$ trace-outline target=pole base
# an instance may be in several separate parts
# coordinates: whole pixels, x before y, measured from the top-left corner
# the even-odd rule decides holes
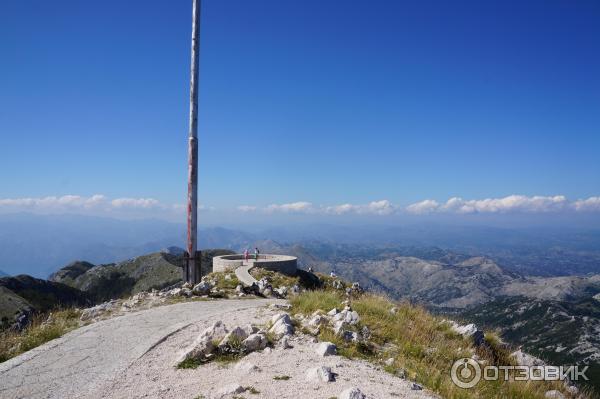
[[[195,255],[194,257],[190,257],[187,251],[184,254],[184,265],[182,273],[182,280],[191,284],[195,285],[199,283],[202,277],[201,260],[201,251],[196,251]]]

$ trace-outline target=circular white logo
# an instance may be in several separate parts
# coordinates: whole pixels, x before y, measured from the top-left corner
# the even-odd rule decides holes
[[[482,375],[480,366],[474,359],[468,358],[461,358],[454,362],[451,371],[451,378],[454,384],[461,388],[473,388],[480,380]]]

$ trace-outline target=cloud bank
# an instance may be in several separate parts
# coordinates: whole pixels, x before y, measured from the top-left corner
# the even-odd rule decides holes
[[[374,201],[367,204],[355,204],[347,203],[329,206],[317,205],[306,201],[280,204],[272,204],[262,208],[255,206],[248,206],[238,207],[238,209],[247,212],[286,213],[333,215],[377,215],[382,216],[402,214],[418,215],[437,214],[457,214],[461,215],[472,214],[545,213],[578,212],[600,212],[600,197],[593,197],[572,201],[561,195],[551,196],[533,196],[512,195],[500,198],[494,198],[467,200],[457,197],[451,198],[444,202],[428,199],[405,206],[396,205],[387,200]]]
[[[444,203],[439,203],[434,200],[426,200],[410,205],[406,208],[407,213],[415,214],[448,213],[465,214],[482,213],[538,213],[559,212],[573,210],[580,211],[587,210],[591,210],[592,206],[588,205],[577,206],[576,204],[582,201],[571,202],[564,196],[534,196],[530,197],[519,195],[512,195],[502,198],[491,198],[479,200],[465,200],[459,197],[454,197],[449,199]]]
[[[263,206],[241,205],[233,209],[220,209],[220,211],[242,214],[261,214],[266,215],[289,214],[339,217],[353,215],[374,216],[451,214],[460,215],[483,214],[535,214],[580,213],[600,213],[600,196],[595,196],[585,199],[569,200],[564,195],[548,196],[535,196],[512,195],[500,198],[472,199],[465,200],[459,197],[454,197],[442,202],[432,199],[428,199],[405,206],[398,205],[384,199],[362,204],[345,203],[336,205],[319,205],[306,201],[301,201]],[[153,198],[138,198],[128,197],[111,199],[104,195],[97,194],[88,197],[76,195],[52,196],[36,198],[0,198],[0,213],[25,211],[43,213],[66,213],[70,212],[109,216],[124,215],[173,218],[178,219],[184,215],[186,210],[185,204],[167,204]],[[199,211],[213,211],[217,209],[200,205]]]
[[[165,209],[173,206],[162,204],[158,200],[150,198],[119,198],[110,200],[104,195],[97,194],[90,197],[86,197],[77,195],[51,196],[36,198],[0,199],[0,208],[4,209],[9,208],[40,210],[58,210],[62,209],[66,210],[81,209],[102,209],[106,210],[117,209],[134,209],[139,208],[146,209],[161,208]]]

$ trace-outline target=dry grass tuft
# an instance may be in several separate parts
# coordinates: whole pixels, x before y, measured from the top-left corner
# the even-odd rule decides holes
[[[257,268],[252,268],[249,272],[255,279],[259,280],[265,278],[270,282],[273,287],[281,287],[283,286],[292,287],[293,285],[300,284],[300,278],[284,275],[284,274],[262,268],[256,267]]]
[[[466,339],[453,331],[448,323],[433,315],[423,308],[409,303],[395,303],[385,297],[367,294],[352,299],[351,307],[359,313],[361,319],[357,329],[367,326],[371,332],[369,344],[346,342],[340,337],[335,335],[331,329],[322,329],[319,338],[336,344],[341,355],[351,358],[362,358],[382,366],[385,359],[394,358],[393,364],[384,367],[386,371],[415,381],[446,398],[520,398],[525,399],[544,398],[545,392],[554,389],[565,392],[562,384],[554,382],[482,381],[472,389],[463,389],[458,387],[451,381],[450,370],[455,360],[465,357],[471,357],[476,354],[488,364],[511,365],[510,352],[494,333],[487,334],[487,349],[476,349],[470,339]],[[345,296],[338,291],[317,291],[305,292],[290,300],[294,312],[308,315],[317,310],[327,311],[335,307],[340,308]]]
[[[0,333],[0,362],[3,362],[61,336],[81,325],[80,319],[81,311],[77,309],[66,309],[53,312],[49,315],[40,315],[34,316],[32,321],[28,327],[21,332],[7,330]]]
[[[234,290],[240,283],[234,272],[214,272],[207,275],[206,277],[216,282],[216,288],[223,290]],[[228,274],[229,279],[224,278]]]

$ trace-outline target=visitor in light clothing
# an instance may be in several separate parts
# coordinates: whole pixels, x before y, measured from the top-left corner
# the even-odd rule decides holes
[[[247,263],[249,259],[249,252],[247,248],[244,251],[244,258]]]

